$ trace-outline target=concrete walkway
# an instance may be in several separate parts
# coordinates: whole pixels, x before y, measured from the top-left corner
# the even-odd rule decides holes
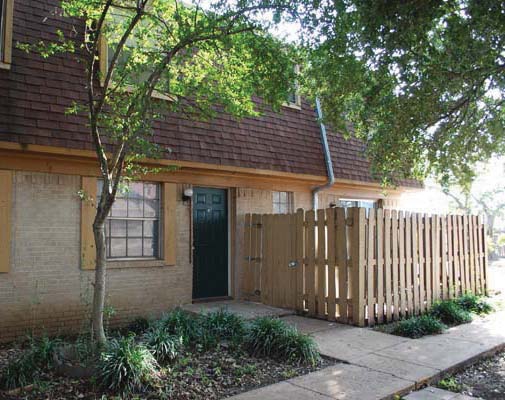
[[[265,399],[287,399],[291,400],[306,399],[319,399],[360,400],[393,398],[394,394],[406,394],[413,390],[418,389],[443,374],[503,348],[505,344],[505,312],[498,312],[484,318],[476,318],[474,322],[449,329],[446,333],[414,340],[395,336],[367,329],[296,316],[288,316],[282,319],[297,327],[301,331],[312,335],[318,344],[322,354],[343,361],[343,362],[316,372],[235,396],[234,400]]]
[[[219,301],[203,302],[183,305],[181,308],[186,311],[197,314],[198,313],[202,313],[204,314],[221,310],[225,310],[231,313],[238,315],[247,320],[262,317],[281,317],[294,314],[294,311],[286,309],[274,307],[255,302],[235,300],[225,300]]]

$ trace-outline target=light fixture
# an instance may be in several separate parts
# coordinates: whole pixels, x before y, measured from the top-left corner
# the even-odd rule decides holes
[[[191,200],[191,199],[193,195],[193,189],[191,187],[187,187],[189,188],[184,189],[183,194],[183,201]]]

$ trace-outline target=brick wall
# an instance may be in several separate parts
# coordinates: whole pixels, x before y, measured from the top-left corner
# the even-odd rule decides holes
[[[79,268],[80,246],[80,201],[76,194],[80,187],[80,177],[76,176],[19,172],[15,172],[13,186],[12,230],[11,253],[11,272],[0,275],[0,341],[10,340],[28,331],[53,333],[73,331],[87,325],[92,294],[93,271],[83,271]],[[109,269],[107,280],[108,294],[107,303],[115,309],[116,315],[111,323],[118,324],[139,315],[158,314],[176,305],[191,302],[192,268],[189,262],[189,208],[179,201],[177,208],[178,231],[177,246],[177,265],[169,267]]]

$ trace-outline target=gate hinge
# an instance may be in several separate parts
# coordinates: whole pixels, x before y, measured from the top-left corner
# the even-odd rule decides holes
[[[248,256],[244,257],[245,260],[251,262],[259,262],[261,261],[261,257],[255,257]]]
[[[258,228],[262,228],[262,223],[245,223],[244,227],[245,226],[247,228],[257,227]]]

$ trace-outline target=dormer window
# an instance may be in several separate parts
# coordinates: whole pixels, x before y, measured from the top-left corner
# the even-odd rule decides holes
[[[285,106],[286,106],[298,109],[302,108],[301,107],[301,98],[298,91],[298,84],[299,83],[295,82],[294,89],[290,94],[289,92]],[[295,73],[297,76],[300,72],[300,67],[298,64],[294,66]]]
[[[10,69],[12,48],[13,10],[13,4],[14,0],[0,0],[0,68],[6,69]]]

